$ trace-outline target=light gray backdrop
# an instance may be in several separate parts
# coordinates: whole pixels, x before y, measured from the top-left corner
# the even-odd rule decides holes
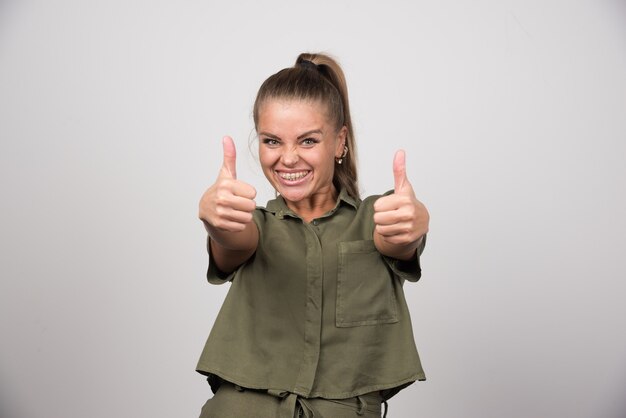
[[[301,51],[327,51],[339,58],[347,73],[357,133],[363,194],[379,193],[393,187],[391,162],[396,148],[407,149],[409,179],[432,213],[431,233],[423,261],[423,280],[406,286],[417,342],[429,380],[406,389],[391,402],[391,417],[468,418],[623,418],[626,414],[626,290],[624,266],[626,255],[626,9],[623,2],[606,0],[350,1],[253,1],[241,2],[134,0],[82,1],[4,0],[0,2],[0,417],[9,418],[195,417],[210,392],[202,377],[194,372],[195,363],[228,286],[212,287],[205,282],[205,232],[196,217],[199,197],[216,176],[221,162],[220,138],[227,133],[237,139],[239,177],[258,187],[260,205],[272,195],[249,147],[252,101],[262,79],[293,62]]]

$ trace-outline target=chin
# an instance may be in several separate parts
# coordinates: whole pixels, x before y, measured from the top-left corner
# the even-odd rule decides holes
[[[278,193],[286,200],[293,202],[297,202],[305,198],[307,195],[304,191],[286,190],[282,189],[284,190],[278,190]]]

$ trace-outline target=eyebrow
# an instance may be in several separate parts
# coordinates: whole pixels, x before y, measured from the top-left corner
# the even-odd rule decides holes
[[[323,135],[323,133],[321,129],[315,129],[303,133],[297,137],[297,139],[301,139],[306,137],[312,134],[318,134]],[[258,135],[260,136],[264,136],[276,139],[281,139],[278,136],[267,132],[266,132],[261,131]]]
[[[318,134],[322,135],[323,133],[321,129],[315,129],[306,132],[298,136],[298,139],[301,139],[312,134]]]

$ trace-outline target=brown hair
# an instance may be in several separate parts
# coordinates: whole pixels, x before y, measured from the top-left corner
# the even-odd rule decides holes
[[[271,76],[261,85],[254,104],[253,113],[254,123],[257,128],[260,108],[267,99],[294,99],[318,101],[327,106],[328,112],[328,117],[338,130],[345,126],[347,130],[346,143],[348,151],[341,164],[335,164],[333,183],[338,190],[344,189],[351,197],[359,199],[359,195],[356,162],[356,147],[353,128],[350,113],[346,80],[342,70],[338,63],[328,55],[320,54],[303,53],[298,56],[294,67],[286,68]]]

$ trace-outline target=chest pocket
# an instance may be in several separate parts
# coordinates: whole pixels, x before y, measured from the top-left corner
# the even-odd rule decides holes
[[[375,246],[373,240],[358,240],[360,241],[339,242],[336,312],[336,327],[349,327],[393,323],[398,322],[397,307],[394,289],[394,280],[385,263]]]

